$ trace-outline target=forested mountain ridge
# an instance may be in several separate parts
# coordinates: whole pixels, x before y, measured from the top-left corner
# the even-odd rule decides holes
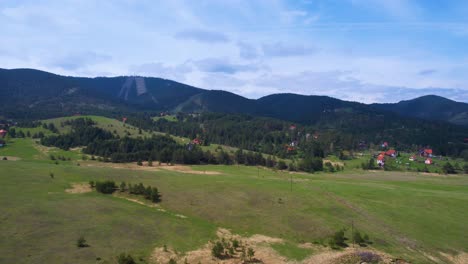
[[[337,118],[343,122],[347,122],[344,118],[360,119],[369,117],[378,122],[382,119],[400,120],[395,114],[406,117],[446,121],[460,125],[468,125],[468,104],[453,101],[437,96],[426,96],[393,104],[375,104],[369,105],[341,100],[326,96],[309,96],[294,94],[275,94],[256,99],[249,99],[226,91],[202,89],[165,79],[149,77],[129,76],[88,78],[63,76],[32,69],[0,69],[0,115],[16,118],[46,118],[76,114],[99,114],[112,116],[135,112],[158,112],[162,111],[179,112],[205,112],[238,113],[269,117],[307,124],[328,123],[336,123],[336,120],[326,120],[326,118]]]
[[[454,101],[446,98],[434,95],[427,95],[411,100],[407,100],[392,104],[373,104],[372,106],[381,110],[391,111],[399,114],[405,116],[420,118],[428,120],[443,120],[454,124],[463,125],[468,125],[468,104]]]

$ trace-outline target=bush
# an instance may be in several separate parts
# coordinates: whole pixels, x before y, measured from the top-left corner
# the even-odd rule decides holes
[[[447,162],[442,168],[443,172],[446,174],[455,174],[456,172],[456,171],[453,165],[449,162]]]
[[[96,183],[96,190],[101,193],[108,194],[112,194],[117,189],[116,185],[114,181],[106,181],[102,182],[98,181]]]
[[[136,264],[135,260],[133,258],[130,254],[121,253],[118,257],[118,264]]]
[[[337,231],[330,239],[329,242],[329,246],[334,249],[336,249],[347,246],[345,242],[344,230],[339,230],[341,231]]]
[[[87,245],[85,238],[82,236],[80,236],[77,241],[76,243],[77,247],[81,248],[86,247],[88,247],[88,243]]]
[[[212,250],[212,255],[217,258],[220,259],[223,257],[224,252],[224,248],[223,244],[219,241],[217,241],[213,247]]]
[[[364,252],[358,252],[357,254],[360,258],[361,262],[370,263],[378,263],[382,260],[380,256],[372,252],[366,251],[362,251]]]

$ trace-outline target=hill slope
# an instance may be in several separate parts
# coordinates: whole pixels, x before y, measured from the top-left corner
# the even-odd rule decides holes
[[[308,96],[293,94],[277,94],[266,96],[256,100],[246,98],[229,92],[216,90],[206,90],[159,78],[131,76],[87,78],[79,77],[68,77],[31,69],[14,69],[10,70],[0,69],[0,115],[22,118],[26,117],[35,118],[46,118],[69,115],[76,113],[114,115],[122,113],[147,111],[152,112],[163,111],[240,113],[271,117],[296,122],[313,124],[327,116],[335,117],[344,113],[348,116],[357,114],[361,115],[384,116],[392,119],[390,112],[406,117],[446,121],[460,125],[468,125],[468,104],[456,102],[442,97],[434,96],[426,96],[393,104],[375,104],[369,105],[341,100],[325,96]]]
[[[431,120],[441,120],[460,125],[468,125],[468,104],[454,101],[448,99],[443,97],[432,95],[428,95],[410,100],[401,101],[394,104],[372,104],[377,109],[395,112],[403,116],[407,116]]]

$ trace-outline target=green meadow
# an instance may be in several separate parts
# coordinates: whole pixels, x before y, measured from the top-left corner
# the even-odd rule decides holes
[[[321,250],[299,247],[304,243],[312,243],[325,250],[329,237],[339,229],[346,228],[346,236],[350,237],[350,226],[370,236],[372,247],[415,263],[449,263],[442,253],[454,255],[468,251],[468,181],[467,175],[435,175],[412,172],[360,171],[356,169],[333,174],[310,174],[275,171],[260,167],[208,165],[192,166],[193,174],[161,168],[152,170],[133,168],[116,168],[113,164],[82,160],[79,149],[68,151],[41,147],[33,139],[9,139],[8,145],[0,150],[0,156],[16,157],[20,160],[0,160],[0,220],[0,263],[116,263],[116,256],[123,252],[131,253],[140,263],[150,263],[151,252],[157,247],[167,246],[180,252],[194,250],[215,239],[217,228],[226,228],[237,234],[247,236],[258,234],[284,239],[285,243],[271,245],[275,251],[292,261],[300,261]],[[95,193],[66,193],[73,184],[105,179],[135,184],[140,183],[157,187],[162,195],[161,207],[163,211],[114,196]],[[90,247],[77,248],[76,240],[83,235]],[[51,161],[51,155],[70,157],[70,161]]]

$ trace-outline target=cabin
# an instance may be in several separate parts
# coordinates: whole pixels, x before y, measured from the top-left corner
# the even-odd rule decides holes
[[[6,136],[7,132],[6,130],[2,129],[0,131],[0,138],[4,138]]]
[[[432,157],[433,155],[433,150],[431,149],[424,149],[419,151],[420,155],[420,156],[427,157]]]
[[[409,160],[410,161],[416,161],[417,159],[418,158],[414,155],[410,157]]]
[[[392,149],[385,152],[386,157],[387,156],[394,157],[396,157],[397,153],[396,150]]]
[[[431,158],[427,158],[425,161],[425,165],[426,164],[428,165],[433,164],[433,162]]]
[[[0,147],[2,147],[6,146],[6,142],[5,141],[0,139]]]
[[[201,145],[202,143],[202,141],[198,138],[194,138],[196,139],[193,139],[191,143],[195,145]]]
[[[387,148],[389,146],[388,142],[383,142],[381,145],[382,148]]]

